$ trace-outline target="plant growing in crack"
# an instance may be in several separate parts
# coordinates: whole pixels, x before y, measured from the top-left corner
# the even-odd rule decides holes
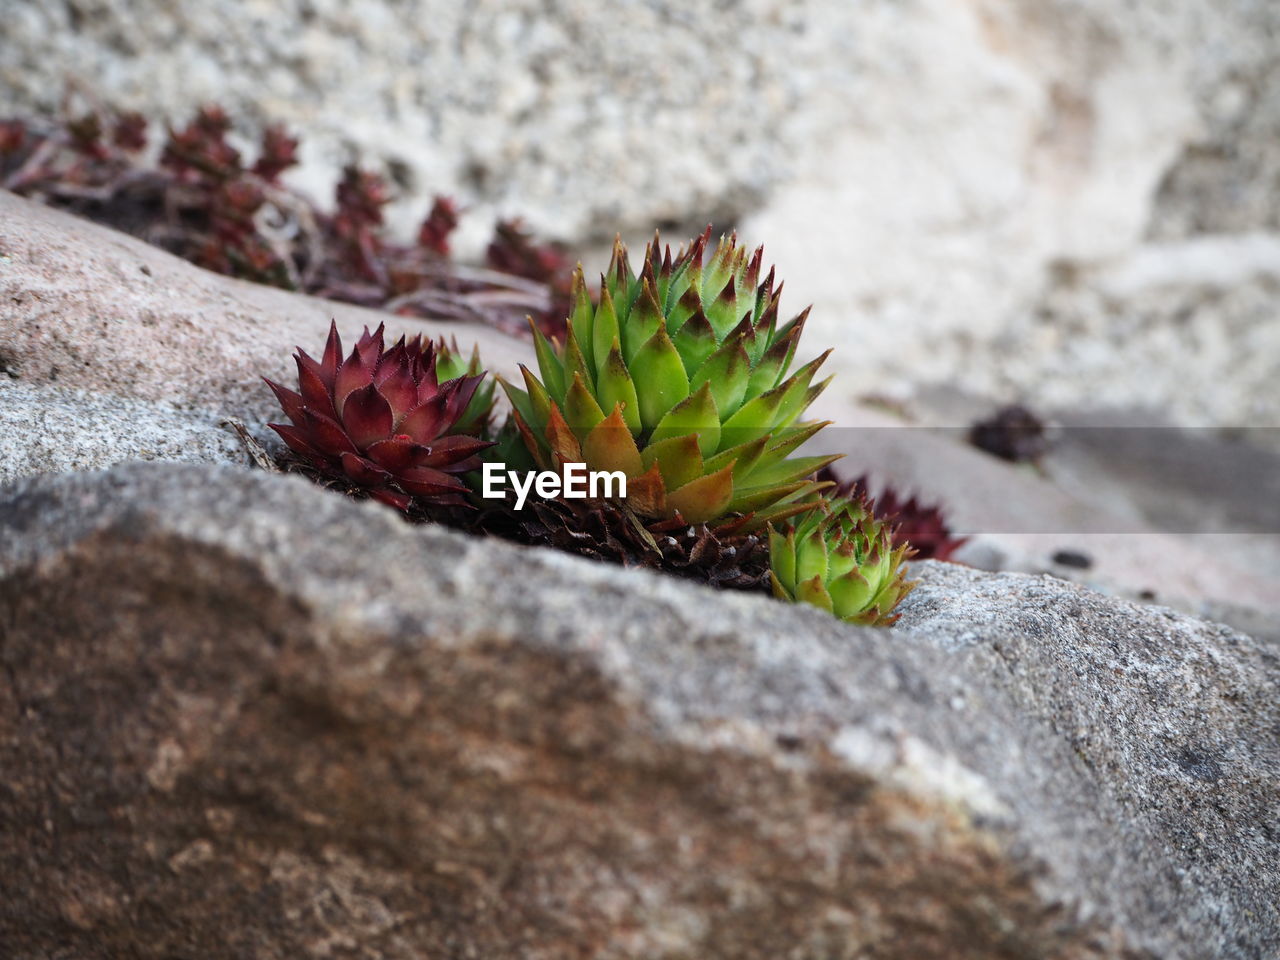
[[[346,360],[335,327],[319,362],[298,350],[299,391],[270,383],[292,423],[271,425],[311,471],[422,518],[625,564],[648,566],[721,587],[773,591],[778,598],[813,604],[853,623],[889,624],[898,601],[914,586],[906,580],[907,544],[893,544],[894,526],[850,487],[828,496],[835,483],[822,473],[838,456],[795,454],[826,425],[801,418],[828,381],[813,382],[826,354],[791,370],[808,311],[780,322],[780,284],[763,271],[763,250],[747,251],[731,235],[710,248],[710,230],[675,254],[654,238],[637,275],[620,241],[594,300],[577,269],[563,341],[532,327],[537,373],[522,366],[524,388],[499,380],[513,408],[501,431],[492,431],[493,384],[483,376],[479,357],[414,338],[384,350],[382,330],[364,335]],[[625,493],[615,498],[532,497],[485,499],[487,487],[462,480],[482,460],[567,478],[579,467],[625,477]]]

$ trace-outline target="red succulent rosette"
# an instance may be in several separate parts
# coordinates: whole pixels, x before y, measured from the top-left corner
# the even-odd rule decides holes
[[[451,433],[483,379],[482,373],[438,382],[434,344],[417,336],[384,349],[383,324],[372,334],[367,328],[345,361],[336,323],[332,325],[321,361],[316,361],[299,347],[295,358],[298,367],[299,393],[266,379],[292,424],[269,424],[290,448],[322,472],[363,487],[371,497],[405,511],[414,500],[434,505],[465,505],[465,486],[457,475],[480,466],[479,452],[493,444],[470,436]]]

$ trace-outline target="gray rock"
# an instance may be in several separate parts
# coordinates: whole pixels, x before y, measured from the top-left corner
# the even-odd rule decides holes
[[[146,402],[116,395],[29,385],[0,377],[0,484],[36,474],[99,469],[132,460],[162,460],[184,462],[247,463],[243,446],[229,429],[222,428],[216,414],[179,407],[162,401]]]
[[[96,955],[237,957],[966,958],[1270,957],[1280,946],[1277,657],[1244,636],[1169,612],[1110,600],[1065,582],[927,565],[894,630],[848,628],[818,612],[432,529],[285,478],[228,468],[163,464],[23,481],[0,495],[0,616],[5,683],[0,685],[0,940],[15,959]]]

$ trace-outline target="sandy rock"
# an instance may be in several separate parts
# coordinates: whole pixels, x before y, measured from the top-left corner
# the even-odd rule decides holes
[[[387,321],[389,331],[456,337],[464,350],[477,343],[492,370],[511,370],[524,347],[487,327],[404,318],[218,276],[128,236],[0,191],[0,367],[27,386],[45,385],[200,407],[214,414],[256,419],[272,414],[275,402],[259,378],[297,376],[291,357],[296,344],[313,353],[321,350],[332,318],[348,344],[365,327]]]
[[[1065,583],[927,564],[897,629],[857,630],[811,610],[402,523],[391,513],[284,478],[221,467],[134,465],[109,472],[24,481],[0,498],[0,614],[6,626],[0,706],[5,789],[0,798],[0,935],[15,958],[107,951],[141,956],[370,956],[808,958],[1165,957],[1264,956],[1279,944],[1276,659],[1242,635],[1161,610],[1127,605]]]
[[[222,427],[219,416],[207,410],[186,408],[161,401],[146,402],[114,394],[98,394],[77,390],[32,386],[0,376],[0,484],[36,474],[99,469],[119,463],[138,460],[221,463],[247,462],[243,447],[230,430]]]

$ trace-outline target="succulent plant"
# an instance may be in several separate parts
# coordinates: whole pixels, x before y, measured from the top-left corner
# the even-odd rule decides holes
[[[704,264],[709,230],[674,257],[655,240],[647,248],[640,276],[632,271],[625,248],[618,241],[596,305],[589,297],[581,268],[575,273],[571,312],[563,345],[533,330],[540,378],[522,366],[525,390],[503,383],[527,449],[545,470],[571,462],[585,463],[588,470],[621,471],[627,475],[627,505],[644,518],[680,518],[690,525],[748,514],[753,528],[809,508],[808,495],[823,486],[809,477],[837,457],[788,457],[825,424],[796,422],[827,382],[811,383],[826,354],[787,376],[808,311],[785,323],[778,324],[780,285],[775,289],[773,271],[761,278],[762,249],[751,254],[732,237],[722,240]]]
[[[479,436],[483,436],[488,429],[494,407],[495,385],[491,379],[485,378],[478,347],[474,346],[469,357],[462,352],[455,337],[447,341],[442,337],[434,342],[437,381],[442,383],[464,377],[480,377],[481,381],[452,429],[452,433]]]
[[[833,499],[819,498],[815,509],[782,530],[771,529],[769,542],[772,585],[775,597],[815,605],[848,622],[869,625],[887,625],[898,619],[892,612],[916,582],[906,580],[905,560],[911,555],[907,545],[893,546],[890,524],[875,517],[865,497]]]
[[[320,362],[299,348],[295,357],[298,369],[299,393],[266,379],[291,423],[269,424],[292,450],[323,474],[350,482],[378,500],[406,511],[414,500],[433,505],[466,505],[466,488],[457,475],[477,467],[480,452],[492,444],[456,431],[460,422],[466,422],[482,378],[476,373],[440,381],[435,345],[418,337],[384,348],[383,325],[371,334],[367,328],[345,361],[335,323],[332,327]]]
[[[969,541],[969,537],[957,537],[951,529],[941,506],[923,503],[915,494],[906,499],[892,486],[885,484],[869,503],[876,518],[891,523],[894,547],[907,545],[914,551],[913,558],[918,560],[931,559],[948,562],[957,550]],[[829,481],[835,485],[827,494],[834,498],[842,497],[855,498],[859,495],[857,491],[870,491],[869,477],[865,474],[854,480],[841,482],[831,467],[819,472],[818,479]]]

